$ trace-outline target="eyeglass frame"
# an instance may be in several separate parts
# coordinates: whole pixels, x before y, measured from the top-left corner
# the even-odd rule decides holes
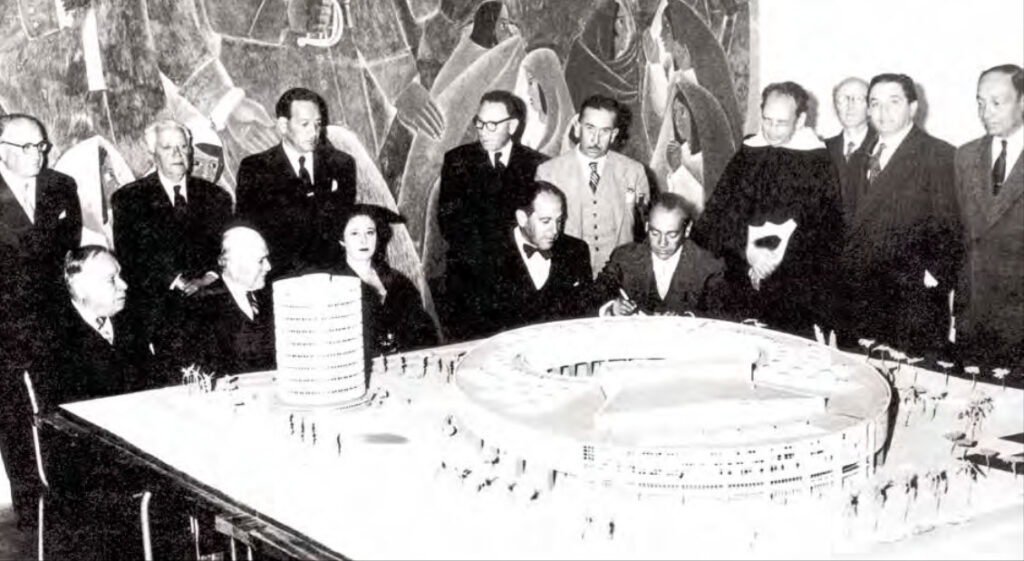
[[[475,116],[474,115],[473,121],[474,127],[479,131],[486,129],[487,131],[492,132],[496,131],[498,126],[498,125],[514,119],[516,117],[510,116],[498,121],[484,121]]]
[[[38,153],[45,154],[52,150],[53,144],[46,140],[35,143],[16,144],[8,141],[0,140],[0,144],[4,144],[20,148],[23,154],[27,155],[31,153],[30,151],[33,147],[40,152]]]

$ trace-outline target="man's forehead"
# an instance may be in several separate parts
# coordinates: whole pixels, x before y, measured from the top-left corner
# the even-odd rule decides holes
[[[37,141],[42,140],[42,132],[38,126],[32,121],[27,119],[16,119],[7,124],[2,135],[3,139],[14,142],[16,138],[19,141]]]
[[[662,231],[680,230],[685,219],[685,213],[678,209],[667,209],[660,206],[654,206],[650,212],[649,218],[650,228]]]
[[[320,109],[316,103],[306,100],[293,100],[290,109],[290,116],[294,119],[321,119]]]
[[[594,126],[605,128],[613,127],[615,123],[615,113],[607,109],[589,107],[584,109],[579,122],[586,124],[590,124]]]
[[[119,273],[120,267],[116,260],[111,256],[105,253],[100,253],[82,263],[81,269],[83,273],[91,275],[105,277]]]
[[[562,203],[561,199],[553,194],[545,192],[538,194],[533,204],[535,214],[548,215],[558,214],[562,212]]]
[[[497,102],[485,101],[480,106],[478,112],[478,116],[486,116],[489,118],[501,119],[509,116],[507,109],[503,103]]]
[[[901,85],[894,82],[877,82],[871,89],[869,95],[870,99],[892,98],[895,97],[903,99],[906,99],[906,96]]]

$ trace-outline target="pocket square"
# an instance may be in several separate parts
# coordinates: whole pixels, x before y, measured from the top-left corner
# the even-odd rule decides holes
[[[67,212],[65,208],[60,214],[58,218],[58,220],[62,220],[66,218],[67,214]]]
[[[306,197],[312,197],[314,196],[314,192],[312,191],[310,191],[306,193]]]
[[[338,185],[337,180],[333,179],[332,178],[331,191],[332,192],[334,192],[338,190]]]

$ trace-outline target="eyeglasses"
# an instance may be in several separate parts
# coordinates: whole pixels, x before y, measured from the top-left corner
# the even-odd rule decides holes
[[[38,143],[32,143],[18,144],[6,141],[0,141],[0,144],[4,144],[20,148],[24,154],[30,154],[34,148],[44,155],[52,148],[52,144],[45,140]]]
[[[483,121],[476,117],[474,117],[474,125],[477,130],[483,130],[485,127],[487,131],[492,132],[496,130],[499,125],[512,119],[513,117],[510,116],[498,121]]]

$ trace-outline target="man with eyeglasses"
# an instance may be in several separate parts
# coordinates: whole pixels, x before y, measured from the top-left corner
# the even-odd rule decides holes
[[[460,341],[480,334],[483,319],[478,312],[481,295],[491,283],[491,268],[487,265],[509,229],[516,225],[516,210],[524,197],[528,196],[536,169],[548,157],[519,143],[525,124],[525,102],[510,92],[495,89],[483,95],[474,121],[479,141],[454,148],[445,154],[441,173],[438,210],[438,226],[447,246],[443,291],[438,295],[440,319],[451,337]]]
[[[724,274],[724,263],[689,239],[689,231],[697,211],[693,204],[676,193],[661,193],[652,204],[646,225],[647,239],[643,242],[631,243],[616,248],[594,284],[594,305],[600,305],[599,316],[647,315],[680,315],[688,312],[703,316],[721,316],[726,305]]]
[[[70,177],[46,168],[49,145],[42,123],[34,117],[23,114],[0,115],[0,269],[0,341],[0,451],[11,483],[13,504],[20,525],[33,523],[37,477],[30,435],[29,414],[22,378],[24,370],[35,370],[42,353],[40,336],[52,323],[53,304],[62,300],[61,269],[65,253],[79,245],[82,231],[82,216],[75,182]]]
[[[128,284],[129,308],[160,348],[164,338],[161,333],[183,304],[181,300],[214,281],[220,234],[232,214],[232,202],[229,194],[217,185],[191,175],[193,158],[192,134],[188,128],[174,120],[161,120],[150,125],[145,132],[146,142],[156,168],[154,172],[117,190],[112,197],[114,242]]]
[[[858,77],[848,77],[837,84],[833,91],[834,108],[842,129],[838,134],[825,140],[825,144],[833,163],[837,169],[842,196],[844,211],[849,215],[855,207],[856,194],[851,188],[851,174],[860,169],[868,156],[867,147],[874,145],[877,135],[868,120],[867,103],[868,82]]]
[[[650,198],[650,188],[643,165],[611,149],[626,140],[628,110],[612,98],[595,94],[583,101],[577,122],[573,123],[573,133],[580,140],[577,147],[539,166],[536,178],[558,185],[565,193],[567,201],[565,233],[584,240],[589,245],[593,276],[601,271],[616,247],[634,241],[635,209]]]

